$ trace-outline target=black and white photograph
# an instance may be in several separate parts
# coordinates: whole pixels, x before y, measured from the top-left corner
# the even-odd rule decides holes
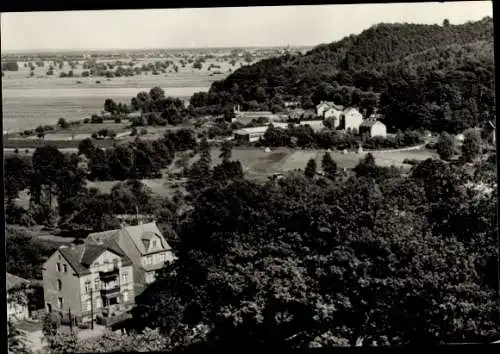
[[[0,16],[6,284],[5,352],[12,354],[203,351],[228,349],[230,353],[253,348],[279,350],[350,347],[450,346],[464,344],[500,344],[500,300],[493,1],[448,1],[444,2],[326,4],[309,5],[2,12]]]

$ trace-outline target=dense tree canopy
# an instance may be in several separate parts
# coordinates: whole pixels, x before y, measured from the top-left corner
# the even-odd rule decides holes
[[[360,163],[360,175],[335,184],[308,179],[301,174],[293,174],[263,186],[241,179],[225,185],[210,185],[198,194],[190,219],[182,227],[177,262],[165,268],[155,283],[140,296],[138,303],[148,305],[135,315],[144,325],[159,326],[167,334],[179,324],[208,326],[208,343],[248,345],[257,344],[276,344],[285,347],[308,347],[333,345],[437,343],[444,341],[473,341],[490,336],[497,330],[496,285],[490,270],[495,269],[496,191],[485,193],[473,192],[468,182],[478,183],[459,166],[455,167],[433,160],[422,162],[408,178],[391,175],[373,179],[373,158],[369,157]]]

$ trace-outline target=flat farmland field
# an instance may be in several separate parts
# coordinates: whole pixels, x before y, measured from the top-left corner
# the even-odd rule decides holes
[[[191,64],[187,64],[185,68],[179,67],[179,72],[156,75],[150,73],[126,77],[105,78],[101,77],[85,78],[81,77],[63,78],[58,77],[61,71],[67,72],[71,69],[66,64],[62,70],[56,69],[53,76],[45,76],[48,65],[43,68],[36,68],[34,77],[29,77],[29,70],[20,63],[20,70],[16,72],[5,72],[2,83],[3,130],[9,132],[35,128],[39,125],[55,124],[60,117],[70,120],[78,120],[103,111],[105,98],[111,98],[118,102],[129,103],[132,97],[136,96],[140,91],[149,91],[153,86],[158,86],[164,89],[166,95],[188,100],[196,92],[208,90],[212,82],[225,78],[229,72],[219,69],[207,70],[209,63],[206,62],[202,70],[193,69]],[[83,71],[80,66],[73,71],[78,75]],[[213,70],[220,70],[224,74],[213,74]],[[222,69],[223,64],[229,66],[229,62],[220,64]]]

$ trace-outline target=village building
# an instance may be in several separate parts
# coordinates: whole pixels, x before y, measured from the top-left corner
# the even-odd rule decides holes
[[[367,119],[363,121],[359,127],[359,134],[362,135],[366,135],[370,137],[373,137],[377,136],[386,138],[387,134],[387,130],[385,125],[381,122],[374,119]]]
[[[358,131],[359,133],[359,128],[361,124],[363,121],[363,117],[359,110],[358,109],[353,107],[349,107],[343,111],[343,116],[342,114],[340,125],[343,130],[348,131],[348,130],[353,131]]]
[[[83,244],[59,247],[43,265],[43,277],[44,299],[47,313],[59,313],[62,319],[78,322],[89,322],[98,315],[107,312],[112,314],[125,312],[135,301],[133,272],[131,259],[127,257],[117,244],[111,244],[105,245],[101,244]]]
[[[244,128],[234,131],[234,141],[242,143],[254,142],[258,141],[262,137],[263,137],[265,133],[269,127],[269,125],[261,126],[248,128]],[[288,123],[283,123],[275,122],[271,124],[276,128],[287,129],[289,125]]]
[[[14,322],[19,320],[23,320],[29,317],[29,313],[28,298],[27,289],[31,283],[27,280],[9,273],[6,273],[6,280],[7,302],[7,311],[8,319]]]
[[[173,251],[162,233],[158,228],[155,222],[145,224],[139,223],[139,225],[127,226],[120,229],[88,234],[85,244],[89,245],[101,243],[106,246],[117,245],[133,263],[133,276],[136,293],[141,292],[145,285],[154,282],[156,275],[156,271],[162,268],[166,262],[171,262],[175,260]],[[170,229],[169,232],[173,233],[174,231]]]
[[[339,122],[340,120],[340,116],[343,112],[344,111],[344,107],[340,105],[336,105],[336,104],[332,102],[322,101],[316,107],[316,115],[325,119],[330,118],[336,118]]]
[[[330,107],[324,112],[323,117],[325,119],[333,120],[333,128],[337,128],[340,124],[344,110],[344,107],[339,105],[333,105]]]

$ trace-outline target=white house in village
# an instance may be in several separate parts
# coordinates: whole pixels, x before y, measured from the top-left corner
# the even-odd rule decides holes
[[[356,108],[352,107],[344,108],[343,106],[335,104],[332,102],[321,101],[316,107],[316,111],[317,115],[323,117],[323,119],[328,119],[333,120],[333,128],[339,128],[346,131],[349,130],[354,130],[358,131],[360,126],[363,121],[363,116],[361,112]]]
[[[349,130],[353,131],[354,130],[359,131],[360,126],[363,121],[363,116],[358,109],[353,107],[348,107],[350,108],[345,109],[341,118],[340,126],[346,131]]]
[[[359,127],[359,132],[361,135],[366,134],[370,137],[374,137],[377,136],[382,137],[386,137],[387,133],[386,125],[381,122],[374,119],[367,119],[363,121]]]

